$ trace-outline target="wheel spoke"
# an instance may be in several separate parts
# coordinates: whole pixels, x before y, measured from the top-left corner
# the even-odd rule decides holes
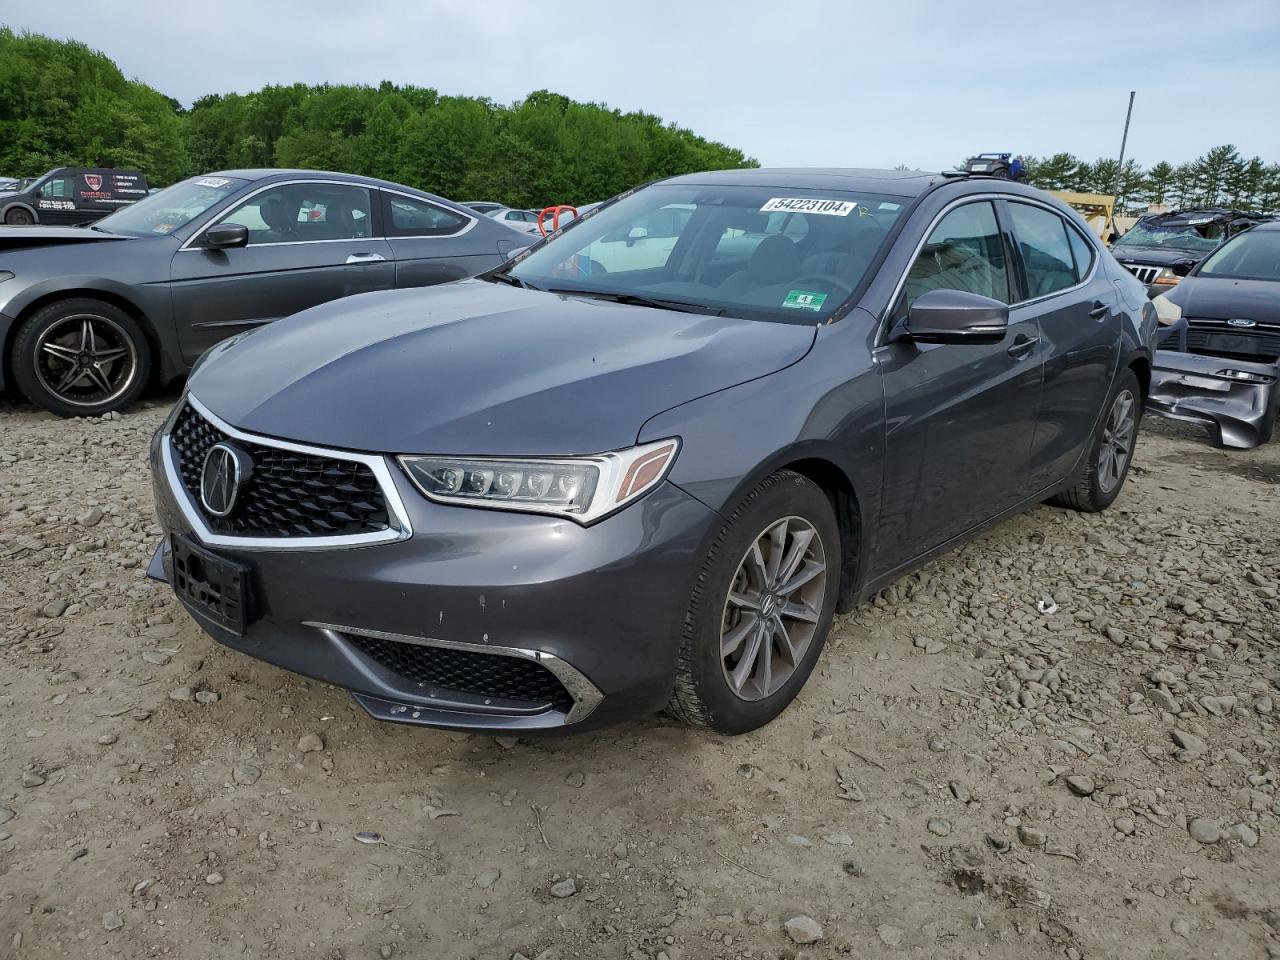
[[[789,522],[786,518],[776,524],[769,530],[768,535],[770,542],[770,554],[768,559],[766,584],[776,583],[783,560]]]
[[[775,635],[779,642],[780,649],[787,663],[794,667],[798,664],[798,657],[796,649],[784,622],[780,617],[775,619]]]
[[[758,621],[750,634],[750,638],[743,655],[733,670],[730,676],[731,683],[735,692],[741,692],[744,685],[752,673],[758,659],[763,638],[763,631]]]
[[[793,533],[792,543],[781,565],[775,582],[780,584],[789,580],[800,566],[815,534],[814,529],[808,528]]]
[[[94,335],[91,321],[87,319],[83,319],[81,329],[80,351],[93,353]]]
[[[55,391],[60,393],[73,385],[83,377],[84,372],[79,366],[72,366],[55,387]]]
[[[756,673],[756,682],[757,688],[762,696],[768,696],[772,691],[773,637],[773,630],[771,624],[763,624],[762,629],[762,640],[758,658],[759,667]]]
[[[123,347],[117,348],[107,348],[99,351],[94,355],[95,362],[99,365],[105,364],[127,355],[129,351]]]
[[[736,593],[732,591],[728,595],[727,601],[729,606],[752,611],[757,611],[759,607],[759,598],[758,593],[752,591],[752,593]]]
[[[59,344],[51,342],[46,342],[41,345],[41,350],[61,360],[74,363],[77,359],[77,351]]]
[[[721,658],[728,658],[740,648],[745,638],[758,626],[759,618],[752,614],[742,618],[741,622],[722,635],[721,642]]]
[[[110,383],[105,374],[96,366],[92,365],[85,368],[85,372],[91,381],[101,390],[105,393],[109,394],[112,388]]]
[[[781,617],[812,623],[816,623],[819,618],[818,612],[809,603],[787,601],[781,605]]]
[[[785,599],[801,587],[823,573],[825,569],[824,565],[813,560],[806,560],[802,568],[789,579],[778,587],[776,592]]]
[[[766,564],[760,549],[760,543],[758,539],[752,546],[748,554],[748,558],[757,575],[757,587],[762,588],[768,585],[769,579]]]

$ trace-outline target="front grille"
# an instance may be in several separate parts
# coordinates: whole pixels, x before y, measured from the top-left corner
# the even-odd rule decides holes
[[[1121,264],[1128,270],[1139,280],[1143,283],[1148,285],[1152,284],[1157,276],[1161,273],[1164,268],[1157,266],[1149,266],[1133,264]]]
[[[359,652],[398,676],[436,693],[452,691],[489,698],[497,698],[528,704],[548,704],[553,708],[567,713],[573,706],[573,699],[555,675],[539,663],[520,657],[422,645],[354,634],[342,634],[343,638]]]
[[[171,430],[170,441],[182,483],[210,529],[220,534],[271,537],[320,537],[375,533],[389,529],[389,520],[386,500],[374,472],[365,464],[340,458],[310,455],[227,436],[189,404],[184,404]],[[205,457],[211,447],[222,441],[232,442],[250,456],[254,465],[243,483],[232,512],[223,518],[212,515],[200,502],[200,480]]]
[[[1186,335],[1186,347],[1189,352],[1246,360],[1254,362],[1273,362],[1280,357],[1280,330],[1273,328],[1234,328],[1220,322],[1216,323],[1191,320]],[[1229,341],[1219,339],[1224,335],[1231,337]]]

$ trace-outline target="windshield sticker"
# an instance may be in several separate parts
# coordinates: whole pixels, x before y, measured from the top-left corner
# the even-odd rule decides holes
[[[760,212],[774,212],[779,211],[808,213],[846,217],[857,208],[857,203],[849,201],[809,198],[771,198],[760,208]]]
[[[196,185],[213,188],[220,188],[230,183],[230,179],[215,177],[205,177],[195,181]]]
[[[827,297],[826,293],[798,290],[789,291],[782,304],[784,308],[820,311]]]

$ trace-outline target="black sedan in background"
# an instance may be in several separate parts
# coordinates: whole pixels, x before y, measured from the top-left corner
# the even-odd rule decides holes
[[[1215,430],[1224,446],[1246,448],[1267,442],[1274,433],[1280,394],[1280,222],[1268,222],[1233,238],[1201,263],[1177,286],[1154,300],[1163,325],[1152,385],[1151,410],[1172,418],[1205,423]]]
[[[618,198],[485,277],[423,290],[374,293],[324,305],[209,352],[151,447],[158,518],[167,532],[148,573],[168,581],[204,630],[237,650],[353,690],[372,715],[394,721],[515,732],[601,724],[666,708],[685,721],[736,734],[770,721],[798,694],[817,661],[836,611],[876,592],[925,559],[1019,510],[1049,498],[1076,510],[1104,510],[1120,494],[1134,450],[1157,322],[1143,286],[1116,263],[1073,211],[1030,188],[996,179],[871,171],[740,170],[678,177]]]
[[[112,214],[87,229],[46,227],[0,228],[0,388],[10,378],[33,403],[64,416],[91,416],[122,408],[136,398],[150,380],[169,381],[185,373],[200,354],[220,340],[327,301],[362,292],[429,285],[472,276],[492,268],[532,242],[529,236],[442,198],[396,184],[351,175],[299,170],[235,170],[193,177]]]

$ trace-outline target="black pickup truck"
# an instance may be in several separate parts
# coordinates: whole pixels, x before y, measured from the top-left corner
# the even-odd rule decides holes
[[[7,225],[26,226],[36,223],[63,226],[93,222],[120,208],[148,196],[148,185],[144,175],[138,171],[129,169],[62,167],[53,169],[20,190],[0,194],[0,221]]]

